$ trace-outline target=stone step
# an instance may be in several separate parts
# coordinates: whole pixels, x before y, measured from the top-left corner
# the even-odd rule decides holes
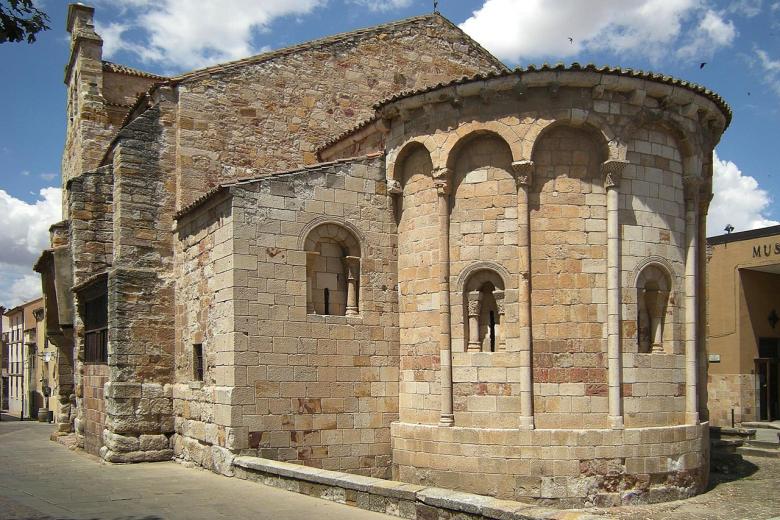
[[[763,429],[768,428],[773,429],[780,430],[780,421],[752,421],[748,422],[742,422],[741,424],[743,428],[761,428]]]
[[[740,447],[735,451],[741,455],[771,458],[780,458],[780,449],[774,448],[768,448],[753,446],[744,445]]]

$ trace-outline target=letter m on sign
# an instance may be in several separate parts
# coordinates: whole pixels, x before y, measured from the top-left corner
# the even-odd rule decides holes
[[[753,249],[753,258],[760,257],[761,255],[761,247],[760,245],[758,246],[754,246]]]

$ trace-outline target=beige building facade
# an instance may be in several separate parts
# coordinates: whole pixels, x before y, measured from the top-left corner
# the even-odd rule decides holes
[[[731,118],[723,99],[701,87],[660,75],[596,66],[546,67],[510,71],[438,13],[366,29],[171,78],[161,78],[102,61],[91,8],[74,4],[68,12],[73,54],[66,76],[72,118],[63,161],[65,220],[52,228],[52,244],[35,267],[43,275],[48,333],[61,351],[60,372],[72,367],[72,385],[60,384],[59,429],[76,433],[84,448],[114,463],[178,458],[228,475],[238,454],[501,497],[563,505],[667,500],[695,494],[706,487],[709,458],[703,339],[704,225],[711,192],[712,151]],[[141,94],[118,119],[123,74]]]
[[[709,366],[708,394],[712,425],[729,426],[747,422],[780,420],[780,303],[780,225],[755,230],[732,233],[708,238],[707,263],[708,330],[707,347]]]

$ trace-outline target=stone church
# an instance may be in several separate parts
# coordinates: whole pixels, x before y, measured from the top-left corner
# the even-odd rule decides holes
[[[74,3],[67,12],[72,54],[65,70],[68,127],[63,158],[63,220],[51,229],[51,246],[35,264],[43,279],[49,338],[60,348],[59,431],[75,433],[84,449],[112,463],[180,459],[229,475],[236,456],[249,456],[512,499],[568,504],[663,500],[693,495],[706,487],[709,459],[703,338],[704,226],[711,189],[713,149],[731,119],[730,109],[716,93],[672,77],[617,68],[571,65],[511,70],[437,13],[331,37],[167,78],[102,60],[102,40],[93,27],[93,8]]]

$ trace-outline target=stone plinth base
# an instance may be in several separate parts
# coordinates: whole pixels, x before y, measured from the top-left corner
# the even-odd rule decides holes
[[[633,429],[549,430],[486,429],[453,427],[444,429],[434,425],[393,423],[391,430],[393,447],[393,478],[408,483],[441,487],[505,499],[529,501],[561,507],[604,506],[677,500],[700,493],[706,488],[708,467],[708,424]]]
[[[234,459],[233,466],[236,477],[331,501],[410,520],[425,519],[456,518],[462,520],[563,520],[567,519],[588,520],[597,520],[605,518],[580,511],[554,510],[539,506],[439,488],[422,486],[275,461],[256,457],[241,456]]]

